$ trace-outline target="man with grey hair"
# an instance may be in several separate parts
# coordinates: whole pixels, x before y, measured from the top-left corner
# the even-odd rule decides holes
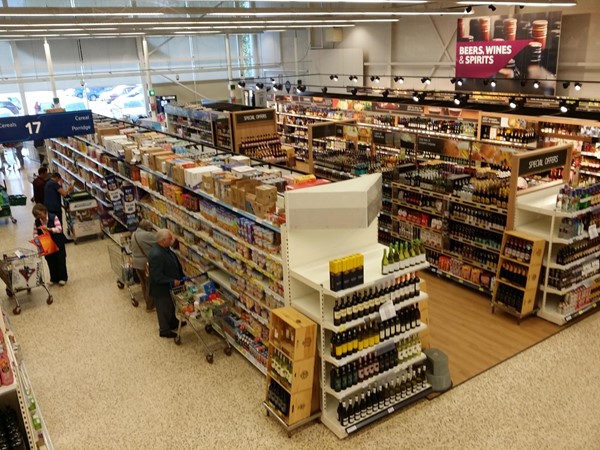
[[[132,259],[132,267],[136,272],[140,281],[144,298],[146,305],[146,311],[150,312],[154,310],[154,302],[148,291],[148,282],[146,274],[146,266],[151,248],[156,242],[156,233],[151,222],[147,218],[140,221],[136,230],[132,235],[131,241]]]
[[[159,336],[167,338],[174,338],[178,335],[173,331],[179,325],[175,315],[175,308],[170,293],[171,288],[178,286],[182,283],[183,273],[182,267],[177,257],[170,247],[174,241],[172,233],[167,229],[160,229],[156,234],[156,242],[150,250],[148,259],[150,271],[149,282],[149,294],[153,298],[157,313],[159,326]]]

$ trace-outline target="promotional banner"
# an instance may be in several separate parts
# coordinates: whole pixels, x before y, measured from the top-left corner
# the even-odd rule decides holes
[[[556,90],[556,78],[561,28],[561,12],[541,12],[525,14],[489,16],[458,19],[455,77],[464,81],[462,86],[455,85],[457,90],[468,90],[525,93],[532,94],[554,95]],[[533,80],[539,80],[539,87],[534,87]],[[498,83],[495,87],[489,82],[493,79]]]

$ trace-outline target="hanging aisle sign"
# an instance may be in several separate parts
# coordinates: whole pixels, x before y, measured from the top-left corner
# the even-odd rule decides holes
[[[83,111],[52,113],[34,115],[0,118],[0,143],[29,141],[46,139],[50,138],[92,134],[95,132],[92,111],[88,110]]]
[[[466,90],[508,92],[527,94],[554,95],[556,90],[556,77],[558,65],[558,53],[560,42],[562,15],[560,11],[548,12],[543,11],[535,13],[458,18],[455,69],[455,77],[463,80],[462,86],[456,85],[456,90]],[[531,80],[538,80],[539,86],[535,87]],[[492,78],[497,82],[496,87],[489,82]]]

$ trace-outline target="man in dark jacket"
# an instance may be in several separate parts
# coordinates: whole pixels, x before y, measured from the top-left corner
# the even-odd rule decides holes
[[[184,276],[182,267],[177,257],[170,247],[174,241],[174,237],[170,231],[166,229],[160,229],[156,235],[156,242],[150,250],[148,257],[150,270],[149,283],[149,294],[154,300],[158,318],[160,337],[173,338],[177,335],[173,330],[177,328],[178,324],[175,314],[175,310],[170,292],[171,288],[181,285]]]
[[[63,186],[64,181],[59,173],[53,173],[45,185],[44,194],[44,204],[49,212],[55,214],[59,219],[62,226],[62,197],[66,197],[73,189],[72,185],[65,189]]]
[[[34,203],[44,204],[44,191],[46,183],[49,178],[48,171],[47,167],[40,167],[38,171],[38,176],[32,181],[34,194],[33,199]]]

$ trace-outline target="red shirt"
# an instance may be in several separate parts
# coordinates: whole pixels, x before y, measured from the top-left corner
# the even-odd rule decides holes
[[[33,185],[34,199],[35,203],[45,204],[44,203],[44,191],[47,180],[39,176],[34,179],[32,183]]]

